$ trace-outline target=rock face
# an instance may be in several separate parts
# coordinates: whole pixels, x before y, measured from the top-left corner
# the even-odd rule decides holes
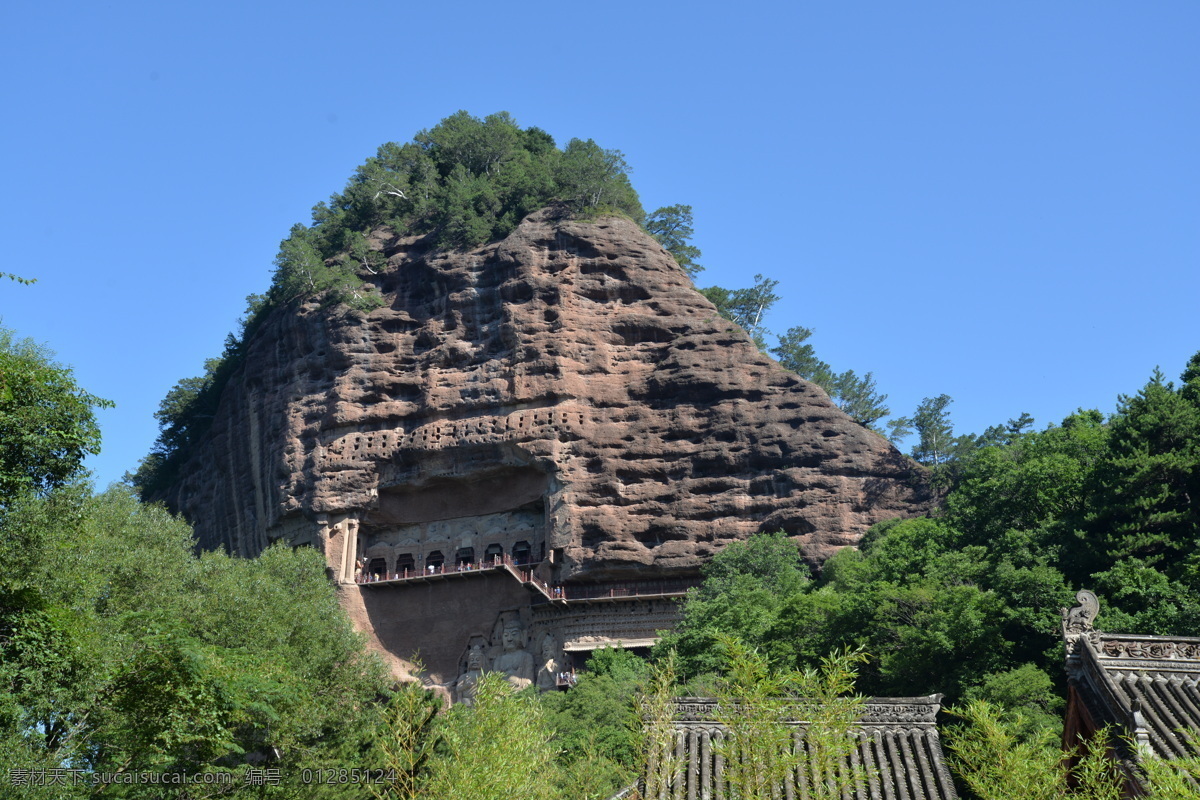
[[[357,564],[388,574],[504,554],[539,563],[549,583],[626,580],[689,574],[725,544],[760,531],[786,530],[816,563],[859,538],[874,521],[922,512],[929,500],[924,473],[878,436],[848,419],[821,391],[759,353],[743,331],[721,318],[664,250],[627,219],[571,222],[548,210],[530,216],[504,241],[463,253],[426,251],[419,240],[378,233],[372,242],[387,255],[387,269],[374,277],[388,303],[364,318],[314,304],[275,313],[255,335],[242,370],[226,387],[212,430],[189,459],[166,501],[192,521],[202,545],[253,556],[276,538],[323,548],[336,579],[352,585]]]

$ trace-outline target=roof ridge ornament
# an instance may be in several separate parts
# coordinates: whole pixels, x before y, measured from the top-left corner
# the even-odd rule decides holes
[[[1069,609],[1064,607],[1060,610],[1063,622],[1063,629],[1064,635],[1079,634],[1086,633],[1094,629],[1093,624],[1099,610],[1099,603],[1095,594],[1087,590],[1080,590],[1076,595],[1077,604]]]
[[[1096,595],[1090,591],[1085,589],[1077,592],[1076,597],[1077,604],[1073,607],[1060,609],[1062,621],[1062,633],[1068,656],[1074,655],[1079,639],[1096,635],[1093,624],[1099,612],[1099,604]]]

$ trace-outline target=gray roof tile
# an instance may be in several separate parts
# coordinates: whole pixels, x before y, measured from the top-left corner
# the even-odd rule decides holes
[[[857,745],[840,767],[842,774],[853,776],[854,791],[847,800],[953,800],[957,795],[945,763],[936,724],[941,694],[925,697],[901,698],[867,698],[863,715],[853,731]],[[722,768],[713,745],[724,737],[724,729],[716,720],[717,700],[709,698],[679,698],[676,702],[676,753],[682,757],[685,768],[678,800],[701,800],[723,796]],[[805,715],[803,703],[798,703],[788,723],[796,728],[794,739],[798,747],[804,748]],[[800,772],[785,790],[785,797],[806,798],[811,777]]]
[[[1096,596],[1083,590],[1077,594],[1078,606],[1062,610],[1067,677],[1084,709],[1068,709],[1068,715],[1089,718],[1096,728],[1112,724],[1121,737],[1114,743],[1125,762],[1136,763],[1148,753],[1167,759],[1192,755],[1186,730],[1200,730],[1200,638],[1103,633],[1092,626],[1099,607]]]

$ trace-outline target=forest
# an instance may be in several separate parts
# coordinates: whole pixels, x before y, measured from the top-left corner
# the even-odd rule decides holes
[[[726,547],[704,570],[705,583],[686,597],[682,623],[644,659],[619,649],[598,651],[570,692],[513,693],[500,681],[482,684],[475,707],[448,709],[417,684],[394,684],[341,612],[319,553],[275,545],[256,560],[194,551],[189,526],[143,498],[171,481],[264,315],[313,297],[364,314],[378,301],[364,277],[380,266],[365,238],[380,225],[428,237],[431,247],[470,248],[506,235],[525,213],[555,202],[577,218],[624,213],[655,237],[693,278],[701,271],[686,204],[643,211],[620,152],[575,139],[561,149],[539,128],[522,129],[505,113],[478,119],[461,111],[403,145],[386,144],[281,244],[271,287],[250,299],[246,318],[202,376],[181,380],[159,407],[159,442],[127,485],[95,494],[82,461],[101,446],[94,412],[108,402],[88,393],[44,345],[0,332],[0,761],[33,797],[606,798],[647,770],[662,698],[674,694],[852,696],[946,694],[946,737],[964,797],[1015,797],[1118,796],[1111,775],[1068,776],[1059,756],[1064,687],[1059,611],[1084,587],[1103,600],[1097,627],[1107,632],[1193,635],[1200,631],[1200,351],[1171,378],[1156,369],[1119,399],[1115,413],[1083,409],[1040,428],[1025,413],[973,435],[953,431],[947,395],[928,398],[911,416],[891,419],[870,373],[838,372],[817,357],[803,327],[772,337],[761,321],[776,297],[767,277],[739,290],[708,286],[702,292],[784,366],[819,384],[861,425],[895,437],[916,433],[911,457],[928,468],[940,499],[927,517],[878,523],[857,548],[845,548],[814,573],[782,533]],[[1193,797],[1183,766],[1154,777],[1157,797]],[[140,785],[120,778],[144,773],[206,776],[187,786]]]

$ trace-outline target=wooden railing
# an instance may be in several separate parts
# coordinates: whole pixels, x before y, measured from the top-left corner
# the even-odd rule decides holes
[[[572,600],[633,597],[652,595],[683,595],[689,589],[700,585],[702,578],[684,578],[682,579],[670,579],[571,585],[565,588],[565,599]]]
[[[403,570],[395,573],[359,576],[355,582],[365,585],[379,585],[400,584],[415,581],[423,582],[433,577],[454,576],[470,573],[505,571],[520,581],[537,589],[541,595],[540,602],[560,602],[587,601],[655,596],[680,596],[701,583],[701,578],[690,578],[561,585],[551,585],[536,575],[534,563],[517,561],[508,556],[497,556],[490,560],[448,566],[444,564],[428,567],[424,570]]]
[[[435,576],[441,576],[461,573],[527,567],[535,564],[527,560],[514,560],[511,556],[505,555],[474,562],[464,562],[451,565],[444,564],[430,565],[423,569],[407,568],[389,573],[381,573],[359,574],[354,581],[359,584],[393,583],[399,581],[417,580]]]

